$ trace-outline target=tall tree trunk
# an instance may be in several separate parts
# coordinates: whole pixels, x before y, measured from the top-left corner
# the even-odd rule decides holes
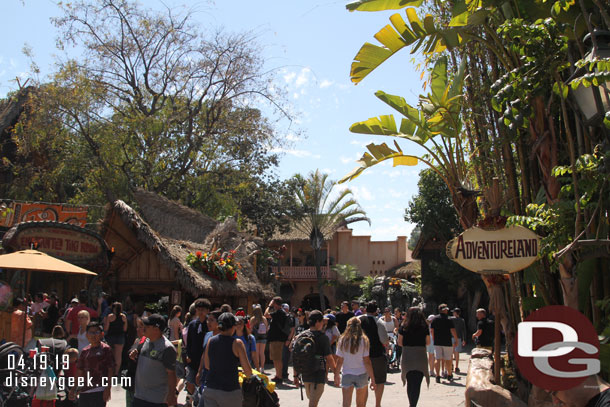
[[[320,302],[320,307],[322,312],[324,312],[326,308],[325,299],[323,289],[324,285],[324,281],[322,277],[320,262],[320,249],[315,247],[314,252],[314,262],[316,270],[316,274],[317,284]]]

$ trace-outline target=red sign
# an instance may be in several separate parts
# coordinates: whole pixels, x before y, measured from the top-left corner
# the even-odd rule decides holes
[[[521,373],[525,378],[535,385],[549,391],[558,391],[570,389],[582,383],[587,377],[596,374],[600,371],[599,351],[599,342],[596,330],[591,322],[581,312],[565,306],[556,305],[541,308],[530,315],[518,325],[517,337],[514,343],[515,359]]]
[[[58,204],[35,203],[21,202],[12,202],[8,205],[8,209],[4,214],[0,213],[0,226],[9,228],[19,223],[33,221],[52,221],[72,224],[83,227],[86,226],[88,209],[87,207]]]

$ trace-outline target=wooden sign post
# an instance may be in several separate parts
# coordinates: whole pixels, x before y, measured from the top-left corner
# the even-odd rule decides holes
[[[446,247],[446,253],[449,258],[467,269],[482,275],[490,293],[490,310],[493,306],[495,319],[494,330],[494,372],[496,384],[500,384],[500,314],[504,312],[504,295],[501,287],[495,287],[499,283],[504,283],[503,276],[524,269],[538,259],[540,237],[530,230],[521,226],[514,226],[504,227],[505,219],[499,215],[502,202],[498,178],[494,178],[494,185],[486,194],[486,200],[489,205],[489,213],[485,220],[480,223],[483,227],[473,227],[466,230],[459,236],[449,241]]]

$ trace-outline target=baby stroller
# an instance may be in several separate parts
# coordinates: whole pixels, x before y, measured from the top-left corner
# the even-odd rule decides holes
[[[392,369],[399,369],[399,361],[397,355],[397,351],[396,338],[394,334],[389,334],[388,352],[387,356],[388,364],[388,371]]]
[[[269,392],[266,387],[261,377],[257,375],[252,375],[251,377],[244,380],[242,384],[243,402],[242,407],[280,407],[279,398],[276,392]]]
[[[0,407],[30,407],[36,387],[25,387],[21,386],[23,380],[28,383],[31,377],[36,377],[40,374],[34,370],[33,362],[19,345],[12,342],[6,342],[0,346]]]

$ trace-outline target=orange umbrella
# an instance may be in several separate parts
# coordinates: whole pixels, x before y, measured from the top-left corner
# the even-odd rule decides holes
[[[96,276],[97,274],[72,264],[48,255],[42,252],[35,250],[24,250],[8,254],[0,255],[0,268],[13,269],[20,269],[36,271],[75,274],[80,274]]]

